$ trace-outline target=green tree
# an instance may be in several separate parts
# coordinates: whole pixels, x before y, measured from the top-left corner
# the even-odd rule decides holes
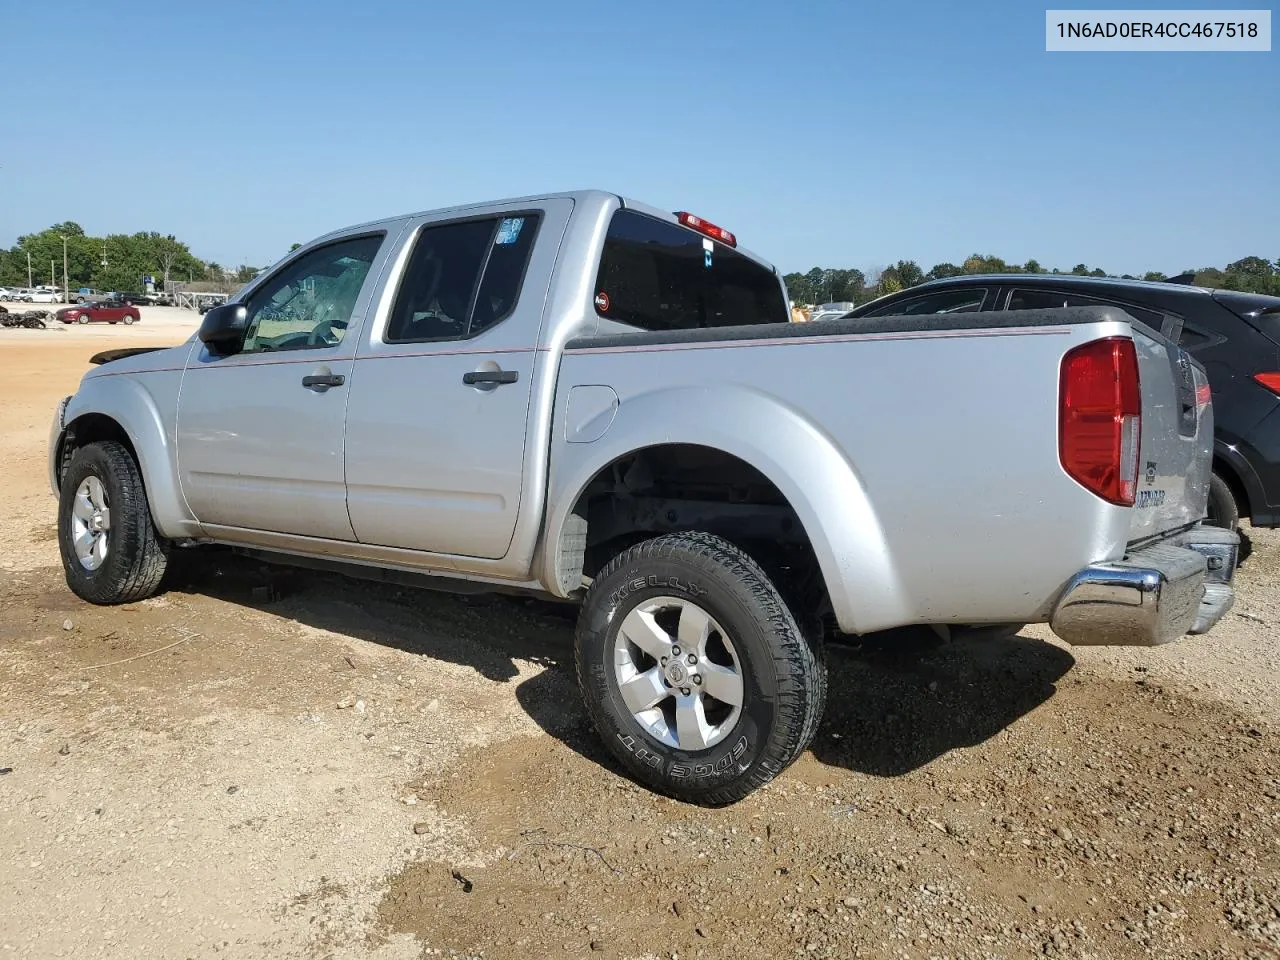
[[[1081,263],[1074,266],[1070,272],[1074,275],[1085,276],[1089,275],[1089,269],[1086,264]]]
[[[27,257],[30,253],[35,282],[42,282],[47,278],[51,260],[57,285],[62,283],[63,255],[65,239],[67,284],[73,290],[83,286],[92,286],[105,290],[133,290],[138,288],[144,275],[158,276],[171,272],[203,274],[204,265],[176,238],[155,233],[115,234],[103,238],[89,237],[77,223],[68,220],[40,232],[19,237],[14,247],[0,255],[0,283],[25,285]]]
[[[1024,264],[1023,269],[1026,273],[1035,274],[1045,272],[1038,261],[1034,259],[1030,259]]]
[[[993,255],[983,255],[975,253],[969,256],[963,264],[963,273],[970,274],[1004,273],[1009,272],[1008,265],[1000,258]]]
[[[942,262],[944,263],[935,264],[926,275],[926,280],[932,280],[963,275],[965,272],[964,268],[949,262]]]
[[[859,298],[864,297],[865,277],[861,270],[853,269],[831,269],[824,271],[824,289],[827,302],[859,302]]]
[[[912,260],[898,260],[893,268],[899,281],[904,289],[918,285],[924,281],[924,273],[916,262]]]
[[[812,303],[812,288],[804,275],[798,272],[785,274],[783,278],[787,291],[788,298],[793,302],[798,304],[805,303]]]
[[[1224,272],[1223,285],[1229,289],[1280,296],[1280,274],[1269,260],[1255,256],[1249,256],[1228,264]]]
[[[818,302],[825,296],[825,285],[826,277],[825,272],[822,268],[814,267],[804,276],[809,284],[814,303]]]

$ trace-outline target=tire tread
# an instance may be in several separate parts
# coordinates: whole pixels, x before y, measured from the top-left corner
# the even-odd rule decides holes
[[[655,782],[652,772],[609,744],[609,748],[632,773],[657,790],[682,800],[717,807],[737,802],[778,776],[811,744],[821,722],[827,690],[826,666],[820,637],[806,635],[776,587],[753,558],[739,548],[721,538],[700,531],[667,534],[640,543],[615,556],[594,579],[584,606],[589,605],[621,568],[677,559],[711,573],[721,572],[745,586],[761,620],[772,626],[773,661],[779,682],[777,721],[751,766],[734,780],[710,789],[696,789],[666,781]],[[597,730],[606,729],[600,705],[588,694],[590,687],[583,673],[584,657],[575,656],[578,684]],[[580,616],[574,642],[579,651],[591,640],[587,616]]]
[[[111,506],[113,535],[112,551],[122,550],[129,558],[123,571],[103,580],[83,582],[74,576],[74,559],[67,545],[62,546],[69,587],[81,598],[95,604],[110,605],[134,602],[154,595],[162,580],[168,565],[168,544],[159,535],[154,524],[140,471],[130,450],[115,439],[89,443],[76,451],[67,467],[62,494],[66,497],[79,462],[100,456],[114,486]],[[60,540],[66,537],[65,522],[60,510],[59,521]]]

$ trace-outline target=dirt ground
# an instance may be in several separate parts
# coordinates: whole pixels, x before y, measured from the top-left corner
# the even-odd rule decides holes
[[[503,598],[461,599],[272,568],[222,553],[184,564],[161,597],[119,608],[91,608],[69,594],[59,570],[44,450],[54,403],[73,390],[90,354],[111,345],[180,342],[199,319],[147,312],[139,326],[0,332],[0,453],[8,505],[0,520],[0,957],[494,958],[991,957],[1280,957],[1280,730],[1277,719],[1280,535],[1254,530],[1235,610],[1213,634],[1153,650],[1067,649],[1038,626],[1007,642],[938,644],[924,632],[831,649],[830,709],[813,749],[772,785],[730,809],[710,812],[653,796],[620,777],[588,729],[568,668],[572,625],[566,611]]]

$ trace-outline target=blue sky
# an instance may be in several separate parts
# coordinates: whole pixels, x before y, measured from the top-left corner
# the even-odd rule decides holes
[[[0,32],[6,48],[0,155],[0,245],[64,219],[76,219],[90,234],[156,229],[177,234],[200,256],[227,264],[271,262],[296,242],[348,223],[461,202],[591,186],[612,189],[667,209],[689,209],[738,233],[740,242],[789,271],[817,265],[867,268],[907,257],[928,266],[979,252],[1069,268],[1080,261],[1122,273],[1222,264],[1249,254],[1280,258],[1280,108],[1280,53],[1047,54],[1044,50],[1044,5],[1025,2],[644,2],[628,3],[390,0],[229,0],[208,6],[135,0],[0,1]]]

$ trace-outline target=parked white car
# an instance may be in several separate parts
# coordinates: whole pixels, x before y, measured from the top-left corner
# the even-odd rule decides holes
[[[822,304],[814,308],[810,318],[813,322],[837,319],[854,309],[855,304],[851,302],[833,302]]]
[[[62,295],[58,292],[45,289],[35,289],[27,292],[23,299],[25,302],[40,303],[62,303]]]

